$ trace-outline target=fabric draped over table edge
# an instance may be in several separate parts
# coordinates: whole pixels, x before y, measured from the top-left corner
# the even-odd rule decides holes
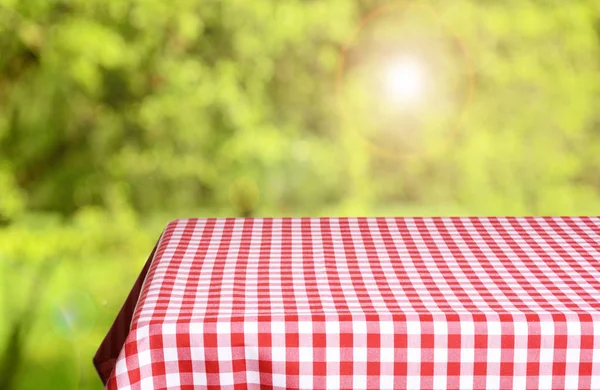
[[[104,385],[106,385],[115,366],[119,355],[124,345],[129,332],[133,317],[143,285],[158,246],[157,244],[152,251],[134,285],[111,327],[101,344],[93,359],[94,365]]]

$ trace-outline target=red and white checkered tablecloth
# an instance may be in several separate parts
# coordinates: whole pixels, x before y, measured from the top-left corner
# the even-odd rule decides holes
[[[457,389],[600,389],[600,217],[467,217],[463,218],[357,218],[193,219],[178,220],[168,224],[145,268],[94,360],[107,389]]]

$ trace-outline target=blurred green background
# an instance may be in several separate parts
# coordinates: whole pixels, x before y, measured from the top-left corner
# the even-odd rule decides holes
[[[101,389],[91,360],[165,224],[174,218],[217,216],[476,215],[598,215],[600,211],[600,0],[419,1],[390,3],[359,0],[0,0],[0,389]]]

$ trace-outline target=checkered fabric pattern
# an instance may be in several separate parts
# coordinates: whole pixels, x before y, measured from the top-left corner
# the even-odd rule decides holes
[[[189,219],[170,222],[159,240],[131,316],[130,328],[106,384],[107,389],[532,389],[600,389],[600,217],[468,217],[462,218],[365,218]]]

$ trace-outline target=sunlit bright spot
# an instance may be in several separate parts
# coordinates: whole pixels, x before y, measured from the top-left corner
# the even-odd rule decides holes
[[[385,70],[383,80],[383,87],[388,99],[393,102],[399,104],[412,104],[418,102],[423,98],[425,86],[425,71],[422,65],[417,61],[413,59],[399,59],[388,64]]]

